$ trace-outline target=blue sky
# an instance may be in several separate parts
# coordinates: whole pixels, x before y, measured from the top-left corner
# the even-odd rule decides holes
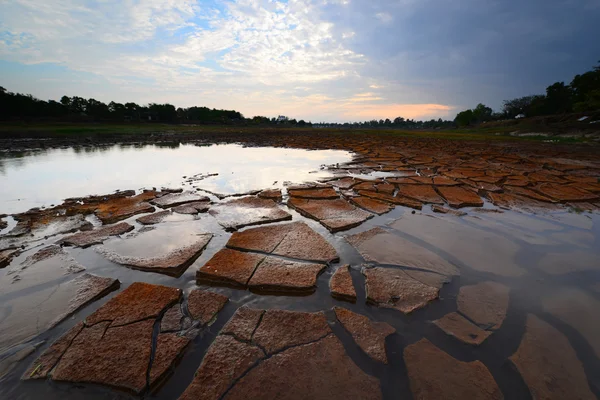
[[[554,81],[569,81],[575,74],[587,71],[600,60],[600,0],[287,0],[0,0],[0,85],[11,91],[30,93],[42,99],[59,99],[64,93],[103,101],[168,102],[184,107],[195,105],[240,110],[245,116],[282,114],[313,121],[348,121],[385,118],[453,118],[457,112],[482,102],[498,110],[504,99],[543,92]]]

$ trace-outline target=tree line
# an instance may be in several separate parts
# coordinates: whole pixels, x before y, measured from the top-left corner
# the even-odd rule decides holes
[[[501,112],[495,113],[488,107],[482,104],[477,105],[474,109],[466,110],[458,113],[454,121],[459,126],[475,125],[483,122],[507,119],[518,117],[531,117],[572,113],[588,112],[600,110],[600,64],[591,70],[584,73],[576,75],[568,85],[563,82],[557,82],[547,87],[545,94],[531,95],[504,101]]]
[[[0,86],[0,119],[28,119],[77,120],[112,121],[116,122],[125,121],[139,122],[144,121],[151,121],[171,123],[187,123],[221,124],[234,123],[245,119],[240,112],[233,110],[222,110],[203,107],[177,108],[171,104],[163,104],[151,103],[147,105],[141,105],[131,102],[123,104],[112,101],[107,104],[92,98],[88,99],[76,96],[72,97],[64,96],[58,101],[51,100],[47,101],[41,100],[29,95],[9,92],[4,88]]]

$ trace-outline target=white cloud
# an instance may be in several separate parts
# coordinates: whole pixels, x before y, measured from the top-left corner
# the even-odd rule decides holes
[[[393,17],[390,13],[386,12],[380,12],[375,15],[382,23],[387,24],[391,23],[393,21]]]

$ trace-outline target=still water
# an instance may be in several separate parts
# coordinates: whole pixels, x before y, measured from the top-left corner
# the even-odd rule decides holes
[[[306,150],[282,148],[248,148],[234,144],[201,146],[180,144],[167,147],[152,145],[135,146],[131,145],[59,149],[35,151],[17,155],[8,153],[0,156],[0,215],[25,211],[31,208],[59,204],[65,198],[108,193],[118,190],[167,187],[182,187],[202,189],[221,194],[232,194],[283,186],[286,181],[297,183],[326,177],[329,173],[320,166],[346,162],[352,158],[349,152],[334,150]]]

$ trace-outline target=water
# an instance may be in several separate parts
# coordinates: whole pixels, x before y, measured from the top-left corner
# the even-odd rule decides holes
[[[231,300],[218,315],[216,322],[192,343],[166,384],[145,398],[176,399],[191,381],[206,351],[222,327],[240,306],[310,311],[325,310],[329,323],[352,359],[363,371],[380,379],[384,398],[411,398],[405,364],[402,355],[403,349],[425,337],[454,358],[465,362],[482,360],[507,399],[527,399],[531,396],[521,376],[507,359],[517,351],[524,333],[527,315],[533,314],[550,324],[565,336],[581,362],[592,391],[598,397],[600,390],[600,216],[588,213],[548,212],[535,215],[515,212],[486,213],[464,208],[470,215],[463,217],[434,214],[428,205],[419,213],[399,206],[390,213],[375,217],[349,231],[332,234],[317,222],[304,217],[283,205],[279,205],[297,221],[303,221],[332,244],[340,256],[340,261],[329,266],[318,279],[316,292],[307,296],[265,295],[223,287],[199,286],[228,296]],[[327,176],[318,166],[350,160],[350,154],[343,152],[240,147],[235,145],[202,147],[182,145],[175,149],[146,146],[138,148],[114,146],[83,154],[70,150],[56,150],[3,160],[3,178],[21,186],[25,204],[35,198],[48,206],[51,197],[59,198],[148,186],[197,187],[220,193],[279,187],[287,180],[297,183]],[[91,273],[121,280],[121,289],[87,306],[53,328],[0,356],[0,372],[2,360],[44,340],[39,348],[19,362],[0,383],[0,399],[77,399],[134,398],[124,393],[93,385],[74,385],[47,381],[25,382],[18,379],[38,355],[76,323],[84,319],[133,282],[140,281],[182,288],[187,291],[196,287],[196,271],[227,243],[232,234],[225,231],[210,213],[194,216],[175,215],[161,222],[155,230],[135,237],[146,242],[131,241],[134,250],[152,256],[159,246],[168,246],[161,238],[177,231],[181,236],[209,231],[215,235],[201,256],[179,277],[130,269],[107,260],[94,248],[65,248],[66,252]],[[408,315],[366,304],[365,280],[359,270],[366,261],[343,237],[347,235],[363,232],[377,226],[429,250],[457,266],[461,273],[442,288],[439,299]],[[431,322],[457,310],[459,288],[485,281],[498,282],[510,288],[510,299],[505,322],[480,346],[468,346],[447,335]],[[378,364],[367,357],[338,322],[330,310],[334,306],[340,306],[393,326],[398,332],[387,340],[389,365]],[[70,278],[60,275],[43,284],[34,283],[22,296],[0,292],[0,325],[15,319],[18,302],[41,301],[48,298],[47,291]],[[349,264],[358,302],[351,304],[330,297],[328,283],[334,271],[343,264]],[[16,181],[23,168],[30,174],[45,174],[61,194],[46,193]],[[0,272],[0,280],[7,279],[25,258],[44,246],[60,240],[64,234],[38,240]],[[87,169],[93,179],[78,188],[77,174],[61,176],[60,171]],[[128,250],[127,243],[119,238],[111,238],[104,245],[123,251]],[[220,175],[189,183],[183,177],[199,173]],[[141,214],[125,220],[136,227],[130,235],[136,235],[142,227],[136,220]],[[43,166],[51,159],[58,171]],[[0,199],[3,209],[15,203]],[[109,179],[115,173],[116,182]]]
[[[48,206],[61,203],[65,198],[108,193],[118,190],[167,187],[201,188],[218,194],[233,194],[269,188],[281,188],[286,181],[297,183],[324,178],[330,174],[320,166],[350,161],[352,155],[348,152],[335,150],[307,150],[265,147],[255,148],[232,144],[199,146],[182,144],[167,147],[152,145],[124,145],[44,150],[29,152],[18,156],[9,153],[0,156],[0,213],[9,214],[25,211],[33,207]]]

